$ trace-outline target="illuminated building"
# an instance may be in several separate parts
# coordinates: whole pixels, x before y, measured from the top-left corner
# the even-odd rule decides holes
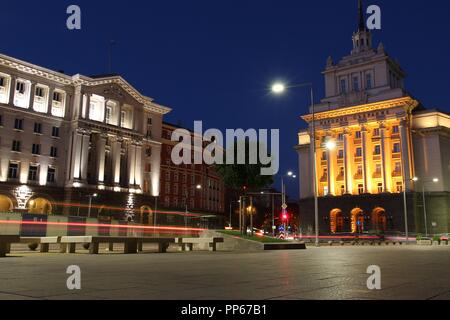
[[[141,94],[121,77],[114,75],[87,77],[79,74],[72,76],[50,70],[0,54],[0,212],[16,211],[35,214],[47,214],[86,215],[86,207],[74,205],[86,202],[87,196],[97,193],[102,202],[112,207],[126,208],[132,212],[150,212],[153,207],[155,197],[159,196],[161,137],[163,116],[172,110],[158,104],[152,99]],[[124,214],[120,210],[116,212],[96,208],[93,214],[107,216]]]
[[[183,164],[178,166],[174,165],[171,159],[172,148],[179,142],[172,141],[172,132],[180,128],[179,126],[167,123],[163,123],[162,137],[161,170],[161,180],[160,203],[161,207],[168,209],[179,210],[185,210],[187,205],[188,212],[205,212],[215,214],[224,214],[225,188],[221,179],[215,171],[213,167],[205,164]],[[193,138],[195,133],[191,132]]]
[[[309,124],[309,129],[300,132],[298,146],[300,181],[300,208],[304,226],[310,229],[314,227],[314,207],[313,166],[315,162],[317,173],[316,182],[319,199],[320,225],[321,232],[331,233],[371,231],[405,231],[403,193],[406,189],[410,232],[424,232],[425,219],[423,197],[425,191],[428,210],[428,229],[434,232],[450,232],[450,115],[436,110],[426,110],[420,103],[406,92],[404,84],[405,75],[399,64],[386,53],[382,43],[373,49],[371,32],[365,27],[364,15],[361,10],[358,30],[353,35],[353,48],[350,54],[336,63],[329,57],[324,73],[326,97],[314,107],[315,135],[317,141],[312,141],[313,111],[301,118]],[[312,143],[316,145],[316,159],[312,153]]]

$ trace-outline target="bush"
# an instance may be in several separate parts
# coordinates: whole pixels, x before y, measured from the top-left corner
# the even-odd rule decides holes
[[[419,241],[423,240],[423,235],[422,234],[418,234],[416,238],[417,241]]]
[[[28,248],[32,251],[36,251],[39,245],[38,243],[30,243],[29,245],[28,243]]]
[[[433,239],[434,242],[440,242],[441,241],[441,237],[439,236],[434,236]]]

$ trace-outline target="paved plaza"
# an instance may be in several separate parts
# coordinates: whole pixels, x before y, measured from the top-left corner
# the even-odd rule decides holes
[[[158,254],[146,253],[137,255],[105,254],[94,256],[83,254],[72,255],[27,253],[13,253],[12,257],[0,259],[0,299],[76,299],[135,299],[218,300],[241,299],[245,300],[286,299],[292,300],[303,299],[431,299],[450,300],[450,247],[411,247],[333,247],[311,248],[301,251],[260,252],[256,253],[202,252]],[[82,272],[81,279],[82,289],[78,291],[68,291],[66,284],[67,279],[66,268],[71,265],[78,265]],[[372,291],[367,289],[367,268],[371,265],[379,265],[382,273],[382,290]]]

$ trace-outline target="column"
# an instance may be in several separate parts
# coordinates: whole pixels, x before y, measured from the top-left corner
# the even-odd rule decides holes
[[[71,177],[69,178],[72,180],[80,180],[81,178],[81,162],[82,146],[83,136],[81,132],[73,132],[72,153],[73,172]]]
[[[121,145],[121,141],[117,140],[113,143],[112,150],[112,167],[113,173],[112,171],[113,182],[116,186],[120,184],[121,172],[121,154],[122,150]]]
[[[408,191],[412,190],[411,189],[411,171],[409,157],[408,143],[407,128],[407,124],[406,120],[402,120],[399,127],[400,131],[401,143],[401,152],[403,168],[403,176],[405,183],[405,189]]]
[[[16,88],[16,78],[15,76],[11,76],[10,82],[9,103],[12,106],[14,106],[14,99]]]
[[[381,152],[382,168],[383,188],[383,192],[388,192],[387,180],[388,176],[387,167],[387,163],[386,142],[386,128],[384,123],[383,122],[380,126],[381,144]]]
[[[155,145],[153,146],[152,147],[152,155],[151,159],[152,163],[151,180],[152,195],[157,198],[160,194],[160,182],[161,152],[161,145]]]
[[[49,88],[48,97],[48,106],[47,113],[50,115],[52,115],[53,100],[54,88],[52,87]]]
[[[90,120],[90,114],[91,98],[92,94],[88,93],[86,94],[87,96],[86,110],[86,114],[85,118],[89,120]]]
[[[35,96],[36,84],[35,82],[31,82],[30,86],[29,99],[29,105],[28,109],[34,110],[34,100]]]
[[[81,174],[81,180],[83,181],[87,181],[88,163],[89,152],[90,140],[90,134],[86,133],[87,134],[83,134],[82,140],[81,157],[81,162],[80,166]]]
[[[310,146],[310,160],[312,172],[312,177],[311,182],[313,183],[312,188],[313,192],[313,196],[318,195],[319,191],[319,185],[318,169],[317,171],[318,166],[317,151],[315,143],[314,134],[312,131],[310,134],[311,139]]]
[[[336,149],[330,150],[327,149],[327,161],[328,181],[328,195],[335,195],[335,187],[336,182],[335,167]],[[331,135],[327,137],[327,141],[332,139]]]
[[[344,157],[345,179],[345,189],[346,194],[352,194],[353,187],[352,184],[352,157],[351,155],[352,153],[350,149],[350,135],[348,130],[346,129],[344,132]]]
[[[367,129],[366,127],[362,127],[362,143],[363,163],[363,171],[364,189],[364,193],[369,193],[369,177],[368,156],[368,152],[367,133]]]
[[[136,146],[135,165],[135,185],[137,186],[141,186],[142,188],[142,179],[143,175],[142,160],[142,146],[138,145],[139,146]]]
[[[97,158],[98,164],[97,162],[98,176],[98,180],[99,184],[103,184],[105,179],[105,156],[106,150],[105,152],[106,146],[106,142],[107,136],[103,135],[99,135],[98,137],[97,144]]]
[[[134,186],[135,184],[135,174],[136,154],[136,146],[132,143],[130,143],[128,147],[127,162],[128,160],[128,181],[130,186]]]

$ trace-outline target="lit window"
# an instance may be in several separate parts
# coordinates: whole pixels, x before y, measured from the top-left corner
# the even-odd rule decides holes
[[[380,129],[378,128],[376,129],[374,129],[374,135],[375,137],[379,137],[380,135]]]
[[[393,149],[393,153],[399,153],[401,152],[401,148],[400,143],[394,143]]]
[[[338,153],[338,159],[343,159],[344,157],[344,150],[339,150]]]
[[[62,102],[62,97],[60,92],[54,91],[53,96],[53,101],[60,102]]]
[[[359,184],[358,187],[358,194],[360,195],[364,194],[364,188],[363,184]]]
[[[18,92],[20,94],[24,94],[26,89],[26,85],[25,83],[21,81],[17,81],[16,84],[16,92]]]
[[[396,185],[396,189],[398,193],[402,193],[403,191],[403,183],[401,182],[397,182]]]
[[[123,127],[125,126],[126,114],[126,112],[124,111],[122,111],[121,114],[120,126]]]
[[[105,120],[107,124],[110,124],[112,112],[112,108],[109,106],[107,106],[105,114]]]
[[[35,96],[37,97],[44,98],[45,96],[45,89],[41,87],[36,87],[35,92]]]
[[[402,171],[402,164],[400,162],[396,162],[395,165],[395,173],[396,173],[400,174]]]
[[[392,130],[393,134],[398,134],[399,132],[399,126],[393,126]]]
[[[381,174],[382,170],[382,165],[380,164],[376,164],[376,168],[375,172],[378,174]]]
[[[374,151],[374,155],[381,155],[381,147],[380,145],[376,145]]]
[[[356,150],[356,157],[362,157],[362,148],[360,147],[359,146]]]
[[[384,189],[383,191],[383,183],[378,183],[377,187],[378,191],[378,193],[383,193]]]
[[[361,131],[357,131],[355,134],[355,138],[357,139],[361,139],[362,137],[362,132]]]
[[[362,165],[358,165],[357,170],[357,174],[358,176],[362,176],[363,172],[363,167]]]

